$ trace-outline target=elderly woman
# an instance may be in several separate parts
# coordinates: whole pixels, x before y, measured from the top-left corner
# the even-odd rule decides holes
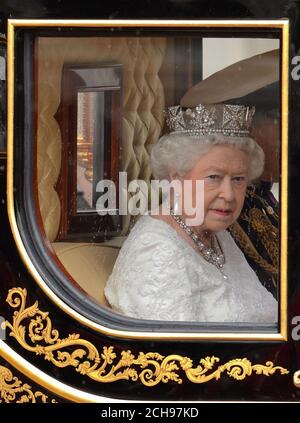
[[[158,213],[145,215],[140,218],[128,237],[121,250],[105,289],[105,295],[113,309],[128,316],[137,318],[174,321],[272,323],[277,322],[277,302],[261,283],[226,229],[237,219],[243,206],[247,184],[261,175],[264,165],[264,153],[254,140],[248,136],[253,111],[245,106],[218,105],[200,106],[193,110],[184,111],[179,107],[171,109],[168,121],[172,133],[162,137],[152,151],[151,162],[154,176],[158,179],[192,181],[192,195],[194,205],[196,198],[196,181],[204,181],[203,221],[198,226],[188,226],[184,204],[178,208],[178,201],[183,202],[185,185],[180,199],[176,195],[171,198],[172,206],[168,215],[168,205],[162,204]]]

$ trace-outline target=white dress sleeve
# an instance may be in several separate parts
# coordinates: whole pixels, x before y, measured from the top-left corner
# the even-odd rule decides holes
[[[141,225],[137,224],[125,242],[116,261],[113,271],[109,278],[105,288],[105,294],[108,301],[114,310],[131,317],[142,319],[178,321],[191,321],[195,319],[195,311],[191,300],[192,290],[189,281],[186,262],[183,250],[169,234],[169,231],[164,231],[164,223],[158,221],[158,229],[153,232],[153,226]]]

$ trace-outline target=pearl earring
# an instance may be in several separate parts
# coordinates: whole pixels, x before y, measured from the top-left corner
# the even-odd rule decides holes
[[[180,195],[177,191],[175,194],[174,206],[173,209],[175,214],[178,215],[182,214],[181,213],[181,208]]]

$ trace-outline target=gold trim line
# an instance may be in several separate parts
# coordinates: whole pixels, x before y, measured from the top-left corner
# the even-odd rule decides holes
[[[273,28],[281,28],[290,21],[288,19],[272,20],[237,20],[233,19],[205,20],[142,20],[121,20],[85,20],[55,19],[51,20],[45,19],[8,19],[8,24],[17,27],[54,27],[58,26],[73,27],[121,27],[134,27],[138,26],[149,27],[160,27],[175,26],[180,28],[187,27],[206,27],[215,28],[219,27],[254,28],[258,27]]]

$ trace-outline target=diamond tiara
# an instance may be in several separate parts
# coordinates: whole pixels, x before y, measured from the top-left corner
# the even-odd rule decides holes
[[[252,119],[255,112],[255,107],[240,105],[220,104],[199,104],[193,108],[188,108],[184,110],[180,105],[169,107],[165,112],[167,125],[171,133],[180,133],[192,136],[220,133],[229,136],[237,136],[241,137],[249,135]]]

